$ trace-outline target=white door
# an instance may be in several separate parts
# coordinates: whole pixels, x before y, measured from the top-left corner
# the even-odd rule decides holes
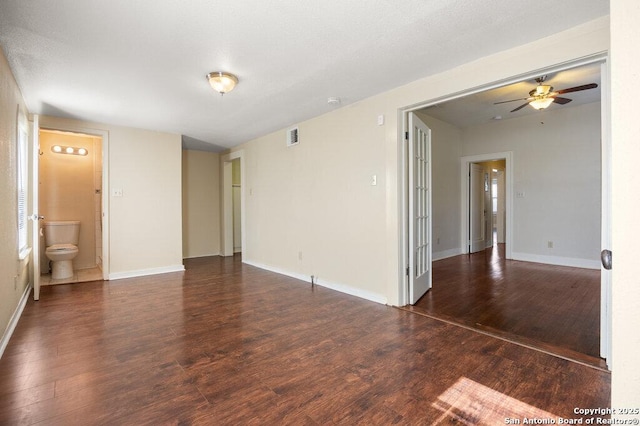
[[[409,192],[409,272],[409,296],[411,304],[415,304],[431,287],[431,200],[430,184],[431,180],[430,162],[431,148],[431,130],[412,112],[409,116],[408,148],[409,154],[409,180],[408,184]]]
[[[505,243],[505,216],[506,218],[505,209],[505,174],[503,170],[499,170],[497,174],[497,186],[498,190],[497,199],[497,243]]]
[[[469,166],[469,252],[474,253],[485,249],[485,221],[484,206],[485,202],[484,177],[484,169],[480,164],[470,163]]]
[[[489,248],[493,246],[493,234],[492,211],[491,212],[492,204],[492,190],[491,177],[489,173],[485,169],[484,176],[484,203],[483,208],[484,216],[484,236],[485,242],[484,247]]]
[[[38,189],[39,183],[39,119],[38,115],[34,115],[32,127],[32,145],[31,143],[32,159],[31,189],[32,209],[30,217],[32,225],[32,256],[33,272],[34,300],[39,300],[40,288],[40,220],[45,219],[39,215]]]

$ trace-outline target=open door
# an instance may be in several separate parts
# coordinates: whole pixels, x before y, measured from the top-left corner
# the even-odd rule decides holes
[[[485,249],[485,209],[484,170],[483,166],[471,162],[469,165],[469,253],[474,253]]]
[[[40,226],[39,221],[45,218],[39,215],[39,195],[38,191],[39,185],[39,116],[34,114],[32,126],[31,130],[32,134],[31,145],[32,156],[31,191],[31,204],[32,208],[29,218],[31,222],[32,239],[31,244],[32,248],[33,284],[34,292],[33,294],[34,300],[39,300],[40,288]]]
[[[414,113],[410,113],[408,123],[409,180],[408,184],[409,192],[409,216],[408,220],[409,226],[409,293],[410,303],[414,304],[431,288],[432,274],[431,267],[432,257],[431,234],[431,192],[430,188],[431,180],[430,158],[431,154],[431,131]]]

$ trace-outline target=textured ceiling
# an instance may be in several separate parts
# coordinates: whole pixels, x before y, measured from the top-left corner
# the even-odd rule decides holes
[[[1,0],[0,5],[0,41],[30,112],[184,134],[185,145],[202,149],[229,147],[337,108],[328,104],[327,97],[339,97],[344,105],[498,51],[520,45],[608,14],[609,0],[385,0],[369,1],[325,0],[234,1],[204,0]],[[222,97],[209,88],[204,76],[212,70],[232,71],[241,79],[236,89]]]

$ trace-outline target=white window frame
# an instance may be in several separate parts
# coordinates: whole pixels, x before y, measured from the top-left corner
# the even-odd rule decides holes
[[[28,256],[30,251],[28,235],[28,187],[29,183],[28,176],[28,126],[26,118],[22,112],[18,109],[17,125],[16,148],[16,159],[17,163],[16,172],[16,178],[17,214],[18,252],[20,261],[24,259]]]

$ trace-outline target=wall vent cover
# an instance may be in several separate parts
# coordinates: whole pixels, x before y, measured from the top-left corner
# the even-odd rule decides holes
[[[287,146],[293,146],[299,144],[299,131],[298,127],[293,127],[295,128],[288,129],[287,132]]]

